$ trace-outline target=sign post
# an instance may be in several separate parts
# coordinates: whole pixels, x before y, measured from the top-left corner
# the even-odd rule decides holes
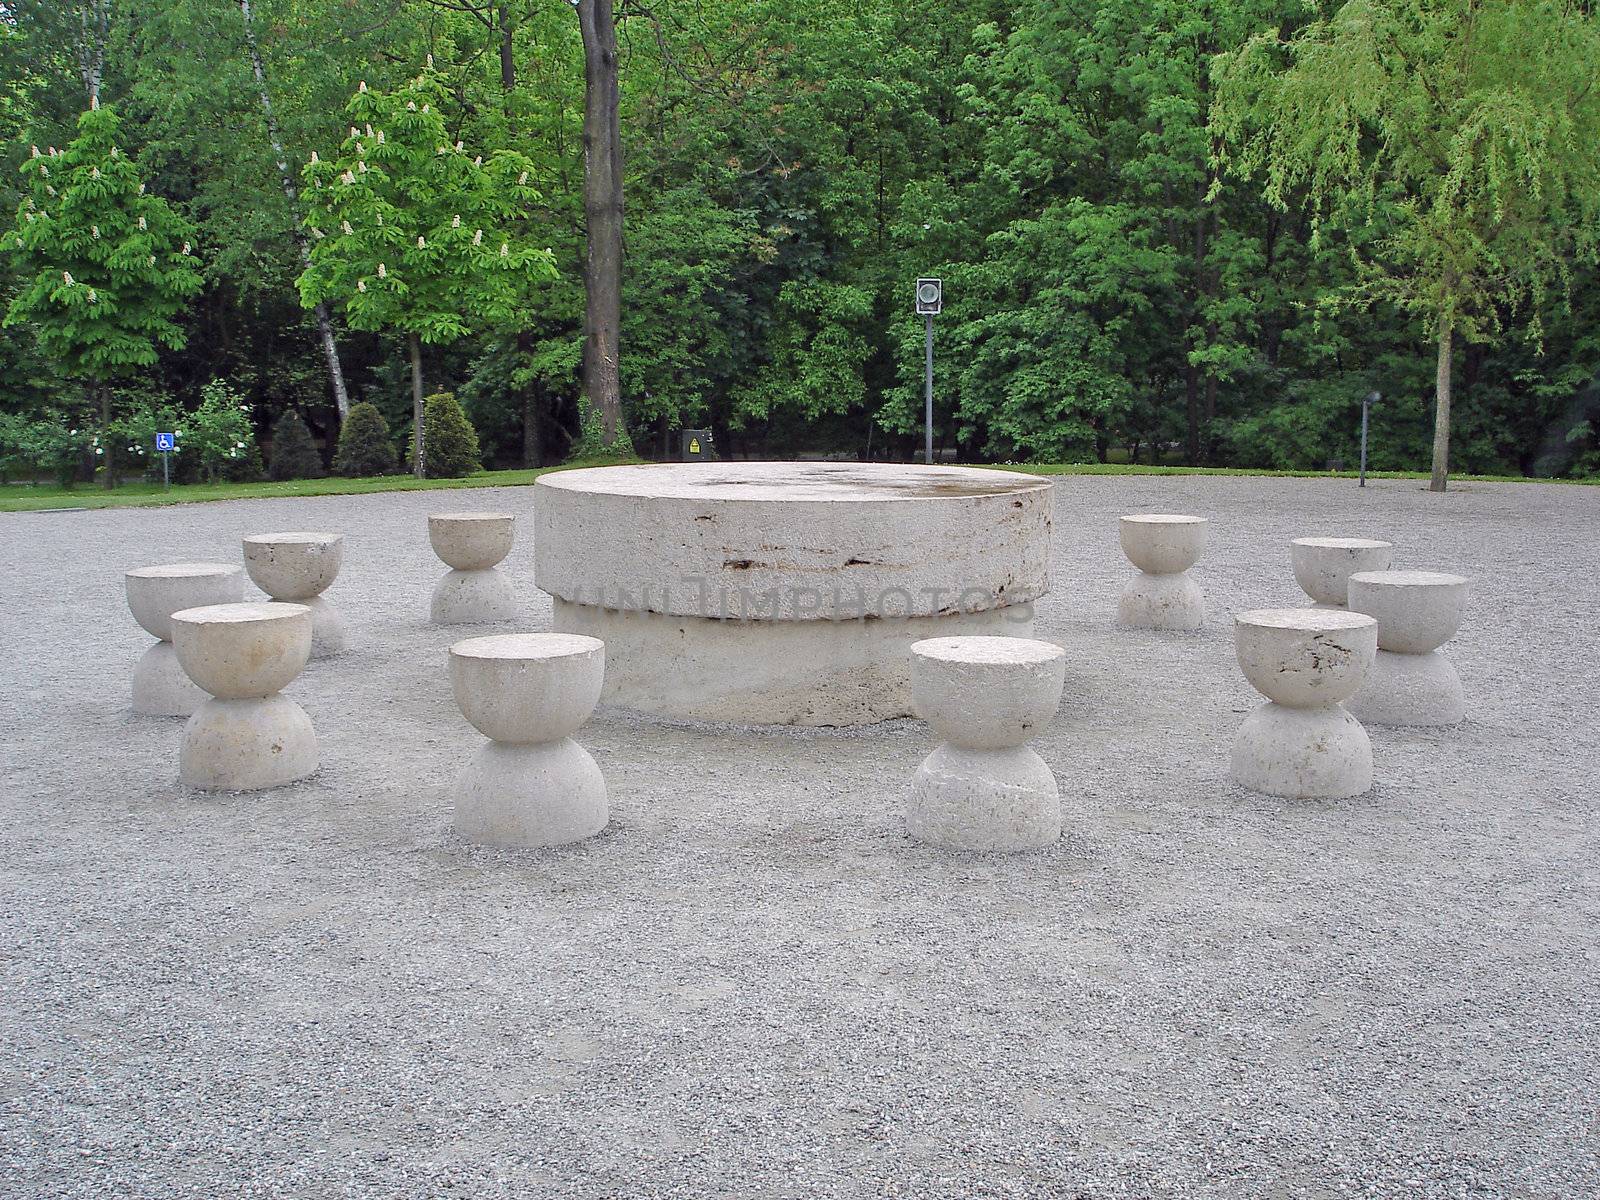
[[[915,311],[925,317],[925,464],[933,464],[933,317],[942,310],[942,281],[937,278],[919,278],[916,283],[915,298]]]
[[[175,435],[171,432],[156,432],[155,437],[155,444],[157,451],[161,453],[163,462],[163,472],[164,490],[170,490],[170,454],[175,448]]]
[[[1364,487],[1366,479],[1369,422],[1369,412],[1371,405],[1381,401],[1381,393],[1374,391],[1364,397],[1362,403],[1362,414],[1359,479],[1358,486]]]

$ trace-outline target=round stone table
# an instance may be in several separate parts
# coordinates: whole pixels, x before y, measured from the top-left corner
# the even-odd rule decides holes
[[[673,717],[755,724],[854,725],[911,715],[909,646],[925,638],[961,635],[1032,636],[1032,601],[1047,592],[1052,483],[1026,474],[976,468],[882,464],[709,462],[580,469],[543,475],[535,485],[535,583],[554,598],[554,630],[601,638],[607,645],[606,702]]]

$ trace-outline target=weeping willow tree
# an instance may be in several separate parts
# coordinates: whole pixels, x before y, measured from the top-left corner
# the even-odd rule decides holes
[[[1448,478],[1453,347],[1455,340],[1498,342],[1512,318],[1535,343],[1542,336],[1539,314],[1548,301],[1565,302],[1575,265],[1595,262],[1600,244],[1600,23],[1588,5],[1552,0],[1352,0],[1289,37],[1268,30],[1214,63],[1217,166],[1261,181],[1266,199],[1281,210],[1298,201],[1310,204],[1321,234],[1334,225],[1349,229],[1359,274],[1335,301],[1365,307],[1384,300],[1425,319],[1437,343],[1436,404],[1431,489],[1443,492]]]

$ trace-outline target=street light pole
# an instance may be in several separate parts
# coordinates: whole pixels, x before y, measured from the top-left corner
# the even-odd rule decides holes
[[[1364,488],[1366,479],[1368,442],[1369,418],[1370,405],[1381,401],[1381,393],[1373,391],[1363,398],[1362,411],[1359,486]]]
[[[933,313],[926,313],[925,321],[925,463],[932,465],[933,458]]]
[[[915,312],[925,317],[925,413],[924,462],[931,466],[933,462],[933,316],[942,310],[942,280],[935,278],[919,278],[916,283],[915,294]]]

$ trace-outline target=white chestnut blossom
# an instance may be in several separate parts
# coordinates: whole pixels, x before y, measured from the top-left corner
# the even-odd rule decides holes
[[[387,276],[386,268],[385,264],[381,263],[378,266],[378,274],[380,278],[386,278]]]

